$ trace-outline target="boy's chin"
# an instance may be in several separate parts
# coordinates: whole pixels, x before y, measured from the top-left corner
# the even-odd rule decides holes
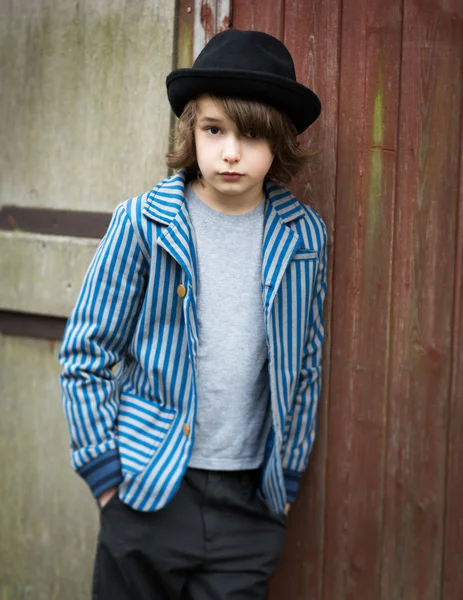
[[[242,194],[254,188],[258,185],[258,181],[251,181],[246,177],[244,177],[236,181],[216,180],[208,182],[211,188],[212,188],[219,192],[229,195],[233,195]],[[261,187],[264,183],[262,180]]]

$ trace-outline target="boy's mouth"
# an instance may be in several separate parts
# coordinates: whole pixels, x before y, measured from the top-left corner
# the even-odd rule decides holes
[[[236,172],[221,172],[220,174],[224,179],[229,180],[236,180],[243,176],[243,174]]]

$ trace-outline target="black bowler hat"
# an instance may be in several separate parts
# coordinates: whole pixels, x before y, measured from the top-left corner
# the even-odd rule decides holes
[[[305,86],[296,81],[294,64],[290,53],[283,43],[276,38],[263,32],[228,29],[214,36],[203,49],[191,68],[178,69],[169,74],[166,80],[168,98],[172,108],[177,117],[181,115],[188,101],[204,93],[208,93],[224,97],[237,97],[260,101],[273,106],[287,114],[300,134],[319,117],[321,104],[315,93]]]

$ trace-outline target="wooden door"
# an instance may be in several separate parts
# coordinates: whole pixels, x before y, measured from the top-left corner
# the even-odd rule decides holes
[[[253,2],[233,1],[232,28],[263,30],[282,39],[294,56],[298,79],[315,90],[323,104],[321,119],[301,138],[316,153],[307,169],[292,186],[302,200],[321,212],[330,232],[330,289],[326,308],[327,337],[324,355],[324,381],[319,433],[302,488],[291,515],[285,555],[273,586],[272,598],[294,600],[461,600],[463,596],[463,258],[462,99],[463,81],[463,5],[461,1],[363,0],[272,0]]]

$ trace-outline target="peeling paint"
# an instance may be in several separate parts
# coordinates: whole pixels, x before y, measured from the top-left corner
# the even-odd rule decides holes
[[[225,16],[222,21],[221,25],[219,29],[220,32],[228,29],[231,28],[231,21],[229,16]]]
[[[212,9],[209,3],[205,2],[201,7],[201,22],[208,40],[214,35],[214,29],[213,24],[214,22]]]

